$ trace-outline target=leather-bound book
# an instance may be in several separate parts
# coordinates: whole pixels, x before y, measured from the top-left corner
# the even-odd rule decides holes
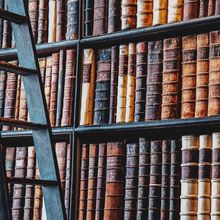
[[[208,16],[214,15],[215,13],[215,1],[217,0],[209,0],[208,3]]]
[[[153,18],[153,0],[137,0],[137,28],[143,27],[147,27],[152,26]]]
[[[205,219],[209,220],[210,219],[211,205],[211,173],[212,153],[212,139],[211,135],[200,135],[199,140],[199,166],[198,187],[198,219]]]
[[[109,49],[102,49],[98,50],[97,57],[96,82],[95,85],[94,110],[94,114],[93,123],[94,125],[99,124],[104,124],[109,122],[109,114],[110,94],[110,88],[111,68],[111,48]]]
[[[56,40],[57,42],[65,39],[66,27],[66,26],[69,27],[66,24],[66,7],[67,5],[66,0],[65,1],[63,0],[56,0],[56,10],[57,8],[56,15]],[[68,15],[67,13],[67,17],[68,19]]]
[[[38,25],[38,43],[46,43],[48,39],[48,0],[39,0],[39,8]]]
[[[179,116],[179,88],[180,80],[181,56],[180,58],[181,48],[180,39],[178,38],[168,38],[170,39],[165,39],[163,43],[163,72],[162,93],[162,100],[161,119],[171,119],[178,118]]]
[[[121,18],[120,20],[121,12],[121,0],[109,0],[108,5],[108,33],[110,33],[118,31],[121,29]]]
[[[218,0],[216,0],[215,3],[215,15],[219,15],[220,13],[220,1]]]
[[[150,165],[150,147],[151,149],[150,141],[145,140],[145,138],[139,138],[139,157],[138,176],[138,186],[137,205],[137,213],[136,218],[137,220],[141,220],[145,219],[148,213],[148,205],[149,185]]]
[[[182,90],[181,111],[181,118],[191,118],[195,116],[195,110],[196,90],[196,72],[197,46],[197,36],[195,35],[190,35],[182,38]]]
[[[18,75],[17,80],[16,96],[15,109],[15,111],[14,118],[17,119],[19,118],[19,112],[20,100],[21,86],[21,77],[22,76]],[[13,129],[17,129],[19,128],[15,128]]]
[[[170,174],[170,193],[169,212],[169,219],[171,220],[175,220],[179,219],[180,205],[180,177],[181,173],[180,169],[181,159],[181,149],[180,142],[177,140],[171,140],[171,149],[170,153],[171,155]]]
[[[104,213],[105,192],[106,174],[106,160],[107,148],[107,144],[105,143],[101,143],[103,144],[99,144],[98,161],[98,165],[97,182],[96,201],[96,208],[95,215],[95,219],[103,219]]]
[[[94,0],[94,8],[93,25],[93,35],[101,35],[107,32],[107,0]]]
[[[138,158],[139,148],[139,144],[137,143],[128,143],[126,146],[126,161],[125,180],[125,196],[124,201],[125,199],[124,206],[124,219],[131,220],[135,219],[136,217],[137,207],[137,203],[138,183],[138,164],[139,156]]]
[[[0,73],[0,117],[3,117],[4,116],[4,112],[5,96],[6,85],[7,79],[7,74]]]
[[[49,8],[48,11],[48,41],[49,43],[57,41],[56,40],[56,22],[57,12],[56,1],[58,0],[49,0],[48,5],[49,3],[48,8]]]
[[[183,136],[182,139],[182,153],[181,174],[181,193],[180,218],[181,220],[186,219],[197,219],[198,203],[198,165],[199,159],[198,161],[199,155],[199,137],[195,136]]]
[[[146,93],[146,85],[147,69],[147,65],[148,47],[146,42],[139,42],[141,43],[137,43],[136,54],[137,52],[136,59],[136,81],[135,100],[135,106],[134,121],[136,122],[140,121],[144,121],[145,117],[145,113]]]
[[[19,101],[20,99],[19,108],[19,120],[27,121],[28,117],[28,112],[26,100],[26,96],[25,93],[23,80],[21,80],[20,94]]]
[[[80,176],[80,181],[79,198],[79,205],[78,218],[79,220],[83,220],[86,219],[87,200],[88,186],[88,175],[89,157],[89,149],[88,145],[84,144],[82,146],[81,155],[81,159]]]
[[[76,39],[78,36],[78,17],[79,5],[79,1],[77,0],[68,0],[67,3],[67,26],[66,35],[66,39]]]
[[[66,51],[66,68],[64,86],[64,91],[63,104],[63,108],[61,124],[63,126],[70,126],[72,122],[72,118],[73,102],[73,93],[75,86],[75,71],[76,65],[75,67],[76,61],[75,59],[76,51],[72,49],[70,49]]]
[[[168,0],[154,0],[153,7],[153,25],[159,25],[166,24],[167,22],[168,6]]]
[[[47,58],[43,57],[45,58],[42,58],[38,59],[40,70],[43,87],[45,85],[45,81],[46,69]]]
[[[219,54],[220,36],[220,32],[218,31],[212,31],[214,32],[210,32],[210,38],[209,36],[210,44],[210,48],[209,46],[210,51],[209,58],[209,87],[208,106],[208,116],[215,116],[220,114],[220,95],[219,91],[220,85],[219,81],[220,77],[219,70],[220,72],[220,66],[218,65],[220,58]]]
[[[38,12],[39,0],[29,0],[28,3],[28,10],[31,26],[34,39],[35,44],[36,43],[38,38],[37,33],[38,35]]]
[[[81,125],[91,125],[93,120],[93,107],[94,97],[95,77],[95,57],[94,50],[92,49],[86,49],[84,50],[83,63],[83,76],[81,102],[80,124]]]
[[[145,116],[145,121],[152,120],[160,120],[161,118],[161,103],[162,95],[161,97],[162,91],[162,79],[163,59],[163,50],[162,52],[163,46],[163,42],[161,41],[152,41],[148,43],[148,69],[146,95]]]
[[[205,33],[197,35],[197,53],[196,82],[196,100],[195,113],[195,117],[205,117],[207,116],[208,106],[208,94],[209,74],[209,33]]]
[[[0,49],[2,47],[2,43],[3,31],[3,19],[0,19]],[[0,8],[4,9],[4,0],[0,0]]]
[[[208,3],[210,3],[206,0],[200,0],[199,9],[199,17],[206,17],[208,14]]]
[[[57,98],[58,83],[59,65],[59,53],[54,53],[52,56],[52,71],[51,82],[50,99],[49,115],[51,126],[54,127],[56,123],[56,116]]]
[[[183,1],[185,0],[168,0],[168,23],[178,22],[182,21],[183,17]]]
[[[125,168],[124,170],[125,162],[125,147],[123,143],[119,142],[114,142],[112,143],[108,143],[107,146],[107,156],[106,177],[106,181],[105,202],[104,216],[103,220],[114,220],[123,219],[124,213],[124,184]]]
[[[95,219],[96,205],[96,201],[97,183],[98,165],[98,161],[99,145],[97,144],[90,144],[89,147],[89,158],[88,177],[88,187],[87,202],[86,219],[90,220]]]
[[[85,16],[84,23],[84,35],[87,36],[92,35],[93,31],[93,21],[94,5],[94,0],[85,0],[85,7],[84,18]]]
[[[192,19],[197,18],[199,14],[199,1],[197,0],[184,0],[183,13],[183,19],[184,21]]]
[[[110,99],[109,116],[109,123],[115,123],[116,121],[116,114],[117,96],[117,87],[118,79],[119,61],[119,48],[118,46],[114,46],[112,47],[111,56],[111,78],[110,95]]]
[[[161,183],[162,163],[162,142],[160,141],[151,141],[151,153],[150,172],[149,192],[148,209],[148,220],[160,220],[160,216],[161,198]]]
[[[122,0],[121,11],[121,29],[123,30],[127,29],[131,29],[136,28],[136,22],[137,4],[137,0]]]
[[[125,122],[126,108],[126,102],[127,86],[127,82],[128,64],[128,45],[120,45],[119,54],[119,69],[118,80],[117,99],[117,106],[116,121],[117,123],[121,123]]]
[[[127,82],[126,101],[125,123],[133,122],[134,120],[134,114],[135,96],[135,85],[136,81],[135,77],[136,73],[136,44],[132,43],[129,44],[128,55],[128,67],[127,78]]]

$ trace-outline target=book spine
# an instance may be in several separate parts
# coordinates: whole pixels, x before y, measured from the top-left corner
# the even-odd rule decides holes
[[[48,39],[48,0],[39,0],[39,8],[38,25],[38,44],[42,43],[46,43]]]
[[[215,3],[215,15],[219,15],[220,13],[220,8],[219,10],[220,5],[220,1],[218,0],[216,0]]]
[[[116,113],[117,111],[116,117],[116,121],[117,123],[121,123],[125,122],[126,104],[127,85],[127,81],[128,65],[128,45],[120,45],[119,54],[119,69],[118,80],[117,99],[117,108]]]
[[[121,22],[120,18],[121,14],[121,0],[109,0],[108,7],[108,33],[116,32],[120,30],[121,26]]]
[[[168,23],[178,22],[182,21],[183,17],[183,1],[185,0],[168,0]]]
[[[3,19],[0,19],[0,48],[2,48],[2,44],[3,30]],[[4,0],[0,0],[0,8],[4,9]]]
[[[184,0],[184,7],[183,11],[184,11],[183,15],[183,19],[184,21],[192,19],[197,18],[199,13],[199,1],[197,0]]]
[[[153,18],[153,0],[137,0],[137,28],[143,27],[147,27],[152,26]]]
[[[148,43],[148,68],[146,96],[145,115],[145,121],[152,120],[160,120],[161,118],[161,103],[162,83],[162,79],[163,59],[163,50],[162,52],[163,46],[163,42],[161,41],[152,41]]]
[[[76,39],[78,36],[78,19],[79,1],[77,0],[68,0],[67,3],[67,26],[66,35],[66,39]]]
[[[85,16],[84,26],[85,24],[84,29],[84,33],[85,31],[84,35],[87,36],[92,35],[93,31],[93,21],[94,5],[94,0],[85,0],[85,11],[84,18]]]
[[[121,29],[123,30],[128,29],[132,29],[136,28],[136,22],[137,4],[137,0],[122,0],[121,13]]]
[[[195,113],[195,117],[205,117],[207,116],[208,106],[208,95],[209,75],[209,34],[207,33],[203,33],[205,34],[201,34],[197,35],[197,53],[196,80],[196,100]]]
[[[199,17],[206,17],[208,14],[208,3],[210,3],[206,0],[200,0],[199,7]]]
[[[112,46],[111,57],[111,78],[110,95],[110,99],[109,116],[109,124],[117,122],[116,121],[116,117],[117,93],[118,76],[119,64],[119,48],[118,46],[114,46],[113,48]]]
[[[190,35],[182,38],[182,90],[181,111],[181,118],[185,119],[186,118],[193,118],[195,115],[195,110],[196,90],[196,72],[197,46],[197,36],[195,35]]]
[[[129,44],[128,53],[128,65],[127,80],[126,99],[126,104],[125,121],[126,123],[133,122],[134,120],[134,113],[135,95],[135,85],[136,79],[135,81],[136,69],[136,44],[132,43]]]
[[[56,13],[56,41],[58,42],[65,39],[66,27],[66,7],[67,5],[66,0],[56,0],[56,10],[57,8]]]
[[[107,143],[107,156],[106,177],[106,184],[105,199],[104,220],[114,220],[123,219],[124,213],[124,177],[125,169],[124,171],[125,161],[125,147],[123,143],[119,142],[115,142],[111,143]]]
[[[160,216],[161,198],[161,182],[162,154],[162,145],[161,141],[151,141],[151,153],[150,172],[149,192],[148,209],[148,220],[160,220]]]
[[[137,212],[136,219],[139,220],[145,219],[148,213],[148,205],[149,185],[150,165],[150,142],[145,140],[145,138],[139,138],[139,157],[138,176],[138,186],[137,205]]]
[[[56,18],[57,13],[56,0],[49,0],[48,5],[49,10],[48,11],[48,41],[49,43],[57,41],[56,40]]]
[[[136,81],[135,100],[135,105],[134,120],[135,122],[144,121],[145,117],[145,113],[146,93],[146,88],[147,68],[147,62],[148,50],[147,43],[145,42],[139,42],[141,43],[137,43],[136,54],[137,52],[136,59]]]
[[[180,62],[181,56],[180,58],[181,53],[180,49],[180,39],[178,38],[168,38],[170,39],[165,39],[163,43],[164,47],[163,52],[164,50],[163,57],[163,71],[162,92],[162,102],[161,119],[174,119],[179,117],[179,92],[180,74],[181,60]]]
[[[215,0],[209,0],[208,3],[208,16],[214,15],[215,13]]]
[[[38,58],[39,64],[41,77],[43,86],[45,86],[45,80],[46,70],[47,58],[40,58],[39,60]]]
[[[4,108],[5,102],[6,96],[5,98],[6,92],[5,93],[6,89],[7,75],[8,74],[5,74],[1,72],[0,75],[0,117],[3,117],[4,115]]]
[[[97,60],[96,81],[95,88],[94,109],[94,114],[93,123],[94,125],[101,124],[105,124],[109,122],[109,113],[110,95],[111,65],[111,49],[100,49],[97,54]]]
[[[24,84],[23,80],[21,80],[20,96],[19,112],[19,120],[27,121],[28,119],[28,111],[27,106],[25,93]]]
[[[153,9],[153,25],[159,25],[166,24],[167,22],[168,6],[168,0],[154,0]]]
[[[125,190],[124,215],[124,219],[135,219],[136,217],[137,198],[138,182],[138,155],[139,147],[138,143],[128,143],[126,146],[126,161],[125,180]]]
[[[19,119],[19,112],[20,108],[19,110],[20,103],[20,100],[21,96],[20,98],[21,90],[21,77],[22,76],[18,75],[17,80],[16,96],[15,107],[15,112],[14,117],[15,119]],[[19,128],[13,128],[16,130]]]
[[[80,123],[80,125],[91,125],[93,120],[93,106],[94,98],[95,78],[95,57],[94,50],[92,49],[86,49],[84,50],[83,67],[83,78],[82,87],[81,104]]]
[[[199,144],[199,138],[196,136],[183,136],[182,139],[182,154],[181,175],[181,197],[180,195],[181,201],[180,212],[181,220],[188,218],[195,219],[197,218],[198,204],[198,172]]]

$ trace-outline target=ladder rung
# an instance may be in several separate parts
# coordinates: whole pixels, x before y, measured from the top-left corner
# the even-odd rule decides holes
[[[42,129],[47,129],[48,127],[47,125],[43,124],[41,124],[29,122],[7,118],[0,117],[0,125],[15,127],[19,128],[35,130]]]
[[[1,7],[0,10],[0,18],[4,19],[17,24],[21,24],[25,22],[28,19],[25,16],[19,15],[3,9]]]
[[[10,183],[25,185],[34,185],[49,186],[55,186],[59,183],[58,182],[53,180],[49,180],[33,179],[22,178],[12,177],[7,177],[7,182]]]
[[[9,62],[0,61],[0,70],[7,71],[5,72],[10,72],[25,76],[25,75],[36,74],[37,74],[37,71],[35,70],[22,67],[8,63]]]

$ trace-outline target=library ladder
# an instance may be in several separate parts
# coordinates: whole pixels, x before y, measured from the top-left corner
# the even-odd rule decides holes
[[[29,115],[32,122],[19,121],[14,119],[0,118],[0,125],[10,126],[27,129],[31,129],[35,148],[36,150],[36,156],[39,168],[41,179],[8,178],[6,178],[4,156],[5,158],[5,149],[0,147],[1,152],[0,161],[1,166],[0,169],[0,220],[8,220],[12,219],[10,204],[8,194],[8,183],[27,185],[41,185],[42,187],[46,211],[47,217],[48,220],[65,220],[66,216],[58,168],[54,145],[52,138],[52,134],[43,88],[37,56],[29,19],[26,4],[26,0],[7,0],[7,10],[0,9],[0,18],[10,21],[12,24],[12,29],[16,43],[17,55],[20,67],[0,60],[0,69],[4,73],[9,72],[19,74],[23,77],[23,80]]]

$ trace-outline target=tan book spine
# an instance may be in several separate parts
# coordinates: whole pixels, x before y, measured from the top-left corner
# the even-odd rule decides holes
[[[154,0],[153,5],[153,25],[159,25],[166,24],[167,22],[168,6],[168,0]]]
[[[182,21],[183,17],[183,0],[168,0],[168,23],[178,22]]]
[[[49,18],[48,23],[48,40],[49,44],[51,42],[55,42],[56,40],[56,10],[57,12],[56,5],[56,0],[49,0],[49,9],[48,20]]]
[[[26,100],[26,97],[25,93],[23,80],[21,80],[21,84],[20,97],[19,113],[19,119],[22,120],[27,121],[28,117],[28,112]]]

